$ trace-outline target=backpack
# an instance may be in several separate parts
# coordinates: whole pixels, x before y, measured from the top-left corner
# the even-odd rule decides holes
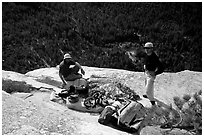
[[[140,130],[144,127],[144,121],[146,116],[146,112],[145,107],[140,103],[135,101],[131,101],[119,109],[117,110],[116,110],[109,106],[105,107],[105,108],[100,115],[98,121],[99,123],[104,125],[111,124],[116,127],[117,127],[121,130],[131,133],[135,133],[139,134]]]
[[[116,112],[121,105],[122,104],[118,101],[116,101],[111,105],[106,106],[102,112],[101,113],[99,117],[98,122],[101,124],[106,125],[114,121],[111,120],[113,119],[112,115]]]
[[[105,125],[109,124],[111,122],[112,116],[115,112],[115,109],[111,106],[106,106],[102,112],[101,113],[98,120],[99,123]]]
[[[146,112],[145,108],[141,103],[134,101],[130,101],[124,106],[118,110],[115,116],[117,119],[117,125],[121,128],[128,131],[129,132],[139,132],[140,130],[143,126],[143,122],[146,116]]]

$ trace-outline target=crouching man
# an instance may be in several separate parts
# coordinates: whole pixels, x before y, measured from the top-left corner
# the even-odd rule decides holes
[[[82,75],[78,73],[80,69],[81,71],[81,72],[84,76],[85,74],[85,72],[79,63],[74,61],[71,56],[70,54],[66,53],[64,56],[63,61],[60,63],[59,68],[59,75],[63,83],[62,87],[64,87],[67,83],[67,81],[74,81],[74,80],[82,78]],[[71,67],[71,65],[74,65],[74,67]]]

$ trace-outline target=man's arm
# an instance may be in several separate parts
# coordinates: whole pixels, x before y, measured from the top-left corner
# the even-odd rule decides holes
[[[78,62],[75,62],[75,66],[76,64],[81,70],[81,72],[84,76],[85,74],[85,72],[81,66]]]
[[[144,72],[146,69],[146,65],[144,65]]]
[[[63,85],[66,85],[67,83],[65,79],[61,73],[59,73],[59,77],[60,77],[63,83]]]
[[[158,56],[156,56],[157,58],[156,57],[157,61],[156,59],[157,65],[157,69],[156,67],[155,74],[157,75],[163,73],[164,69],[164,67]]]

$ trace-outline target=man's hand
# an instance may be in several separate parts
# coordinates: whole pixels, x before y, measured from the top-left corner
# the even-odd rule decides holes
[[[154,71],[149,71],[149,74],[153,77],[157,76],[156,75]]]
[[[144,65],[144,70],[146,70],[146,65]]]
[[[84,76],[85,75],[85,71],[82,69],[81,68],[81,72]]]

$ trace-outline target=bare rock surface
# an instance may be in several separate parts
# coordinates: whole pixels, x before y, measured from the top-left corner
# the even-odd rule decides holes
[[[162,129],[158,126],[147,126],[145,127],[144,127],[140,133],[140,135],[192,135],[191,133],[186,131],[187,130],[175,129]]]
[[[128,135],[129,133],[125,132],[106,126],[101,125],[97,122],[99,114],[95,114],[80,112],[69,109],[63,104],[56,103],[49,100],[51,92],[50,90],[39,90],[36,88],[43,87],[52,88],[56,90],[60,90],[61,81],[58,75],[58,67],[44,68],[31,71],[24,75],[15,72],[7,71],[2,71],[2,78],[3,82],[8,80],[17,81],[23,81],[35,88],[28,92],[17,91],[13,93],[9,94],[5,91],[2,91],[2,134],[17,135]],[[161,104],[166,105],[173,104],[173,97],[177,96],[181,97],[185,94],[192,94],[202,89],[202,72],[182,71],[184,72],[172,73],[164,73],[158,76],[155,82],[155,97]],[[85,78],[89,78],[93,81],[98,81],[106,83],[110,83],[119,82],[126,85],[141,96],[144,94],[144,74],[141,72],[133,72],[124,70],[101,68],[88,67],[84,66],[86,73]],[[141,132],[142,135],[163,135],[168,134],[177,135],[181,134],[184,135],[190,133],[176,129],[170,131],[161,129],[158,127],[152,126],[144,127]]]
[[[49,101],[49,93],[41,92],[35,92],[34,95],[24,100],[20,98],[15,96],[16,93],[10,95],[3,91],[2,96],[2,111],[3,109],[2,130],[3,134],[24,135],[61,135],[59,134],[66,135],[72,134],[75,135],[94,135],[115,134],[124,135],[129,133],[127,133],[117,130],[101,125],[97,121],[99,115],[95,115],[88,113],[79,112],[69,109],[65,106],[51,101]]]

